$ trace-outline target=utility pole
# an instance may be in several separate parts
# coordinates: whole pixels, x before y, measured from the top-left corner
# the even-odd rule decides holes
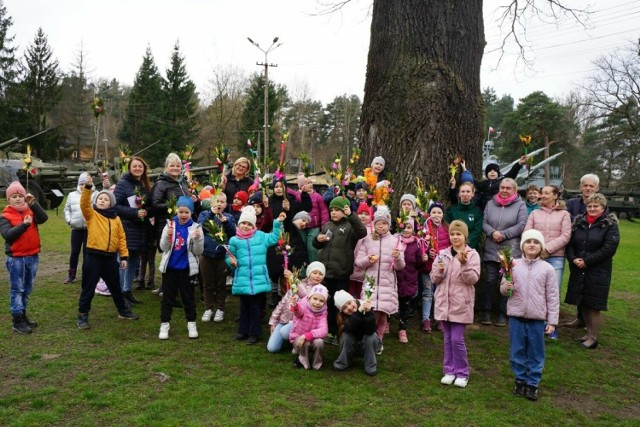
[[[282,45],[282,43],[276,44],[280,37],[275,37],[267,50],[261,48],[259,44],[253,41],[250,37],[246,38],[255,46],[264,53],[265,58],[263,63],[256,62],[256,65],[260,66],[264,66],[264,125],[263,160],[265,163],[268,157],[269,139],[269,109],[268,105],[269,101],[269,91],[268,68],[271,67],[277,67],[277,64],[269,64],[268,61],[267,54]],[[260,155],[259,145],[258,148],[258,159]]]

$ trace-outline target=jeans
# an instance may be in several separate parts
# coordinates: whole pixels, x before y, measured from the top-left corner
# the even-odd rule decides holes
[[[499,309],[502,314],[506,315],[506,307],[508,298],[499,294],[499,287],[502,276],[500,272],[501,268],[499,262],[488,261],[484,261],[485,275],[485,280],[482,289],[482,310],[489,312],[492,310],[493,300],[496,295],[498,296],[500,304]]]
[[[377,370],[376,350],[379,344],[378,338],[375,334],[365,335],[359,342],[354,336],[347,332],[343,332],[340,338],[340,354],[333,364],[336,369],[341,370],[347,369],[351,364],[355,356],[364,356],[364,371],[373,375]]]
[[[445,375],[454,375],[457,377],[468,379],[469,375],[469,366],[465,341],[464,337],[465,329],[465,325],[460,323],[443,321],[444,345],[444,352],[443,371]]]
[[[120,285],[123,293],[128,292],[132,290],[132,284],[135,278],[136,272],[139,266],[140,258],[140,250],[129,250],[128,255],[127,264],[127,268],[123,270],[119,270]]]
[[[22,314],[27,308],[30,295],[32,291],[39,263],[39,255],[35,255],[20,257],[12,257],[7,255],[6,262],[6,266],[9,273],[10,289],[10,310],[12,315]]]
[[[555,257],[548,257],[545,261],[551,265],[555,269],[558,283],[558,289],[561,294],[562,282],[563,272],[565,264],[565,258],[563,257],[553,256]]]
[[[541,379],[545,358],[545,345],[544,338],[545,320],[532,320],[515,317],[510,317],[509,324],[510,352],[510,363],[516,380],[526,382],[526,384],[537,387]]]
[[[433,303],[434,286],[431,281],[430,277],[428,273],[421,274],[422,278],[423,285],[422,298],[422,322],[429,320]]]
[[[269,339],[267,344],[267,348],[268,352],[273,353],[278,353],[282,348],[284,343],[289,341],[289,336],[294,322],[290,322],[285,324],[279,323],[275,326],[274,330]]]

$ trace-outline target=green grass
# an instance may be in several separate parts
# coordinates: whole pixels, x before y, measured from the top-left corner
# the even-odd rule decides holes
[[[508,361],[508,331],[493,327],[470,327],[466,335],[472,374],[466,390],[439,385],[442,369],[442,334],[426,335],[419,332],[415,317],[409,333],[410,344],[402,345],[395,340],[396,320],[392,325],[392,334],[386,337],[384,354],[378,358],[378,377],[365,377],[360,359],[348,372],[336,373],[329,368],[339,349],[329,346],[324,355],[325,365],[319,373],[291,369],[292,354],[268,355],[264,340],[257,346],[250,346],[232,341],[238,309],[237,299],[230,296],[224,323],[199,324],[200,339],[188,340],[183,311],[174,311],[170,341],[160,341],[157,337],[159,325],[159,298],[147,291],[135,294],[145,303],[135,308],[142,318],[138,322],[119,320],[110,298],[95,296],[90,318],[92,329],[80,332],[75,325],[79,284],[61,285],[66,273],[69,231],[61,218],[50,212],[51,220],[40,228],[43,241],[39,275],[30,305],[30,315],[41,323],[32,335],[21,336],[12,332],[7,299],[0,318],[0,426],[86,426],[124,425],[141,426],[260,425],[330,426],[373,425],[563,425],[568,426],[639,425],[640,376],[638,372],[640,327],[637,255],[640,251],[640,224],[621,222],[622,243],[615,260],[609,311],[605,313],[600,346],[596,351],[581,350],[575,342],[581,331],[561,328],[559,342],[548,342],[546,367],[541,385],[541,399],[535,403],[510,396],[513,380]],[[562,305],[562,320],[570,320],[575,307]],[[7,275],[3,273],[2,287],[7,298]],[[163,382],[160,373],[169,377]]]

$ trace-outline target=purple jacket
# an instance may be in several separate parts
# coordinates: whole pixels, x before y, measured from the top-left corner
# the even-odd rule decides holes
[[[328,332],[327,315],[327,310],[326,308],[319,312],[312,311],[308,304],[307,299],[306,298],[298,302],[294,309],[293,315],[293,326],[290,333],[290,342],[293,343],[299,336],[304,335],[307,341],[312,341],[315,339],[321,339],[327,336]]]
[[[405,268],[404,256],[401,250],[399,258],[393,259],[392,252],[395,248],[402,249],[402,245],[400,240],[400,236],[388,233],[382,236],[377,236],[377,240],[373,240],[373,234],[366,237],[362,240],[360,247],[355,255],[355,266],[365,269],[365,274],[371,276],[375,279],[375,287],[370,299],[374,310],[384,312],[389,315],[396,313],[398,310],[398,295],[396,271]],[[377,262],[373,264],[369,263],[369,255],[379,256]],[[365,297],[364,290],[361,299]]]
[[[557,282],[557,278],[554,268],[548,263],[538,258],[531,260],[522,258],[514,260],[515,264],[513,268],[513,280],[514,286],[512,294],[507,303],[507,312],[509,316],[538,320],[545,320],[548,324],[557,325],[559,316],[559,288]],[[503,295],[507,295],[506,282],[503,278],[500,290]]]
[[[563,204],[556,204],[555,208],[550,208],[542,206],[530,214],[526,223],[525,230],[534,229],[541,232],[545,241],[545,248],[551,257],[564,257],[566,245],[569,243],[571,236],[571,217],[568,211],[565,209]]]
[[[433,268],[430,274],[432,282],[437,285],[434,296],[434,316],[436,320],[468,324],[473,323],[475,295],[475,285],[478,281],[480,276],[480,257],[477,251],[466,245],[467,259],[466,264],[461,264],[457,256],[453,257],[450,247],[440,252],[440,256],[445,264],[445,269],[441,272],[438,268]]]
[[[423,264],[422,257],[422,251],[418,239],[414,236],[411,242],[407,243],[401,243],[405,249],[404,252],[405,268],[396,272],[398,283],[398,297],[413,297],[417,295],[418,287],[418,279],[419,271]]]

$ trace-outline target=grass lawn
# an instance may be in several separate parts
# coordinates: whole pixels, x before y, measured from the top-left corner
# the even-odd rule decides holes
[[[237,299],[229,295],[225,322],[200,324],[202,305],[197,304],[200,339],[189,341],[182,309],[174,311],[170,340],[158,341],[160,299],[146,290],[135,293],[144,303],[134,308],[141,318],[137,321],[119,320],[111,299],[96,295],[90,317],[92,329],[79,331],[75,324],[80,284],[62,285],[67,269],[69,231],[61,217],[50,211],[50,220],[40,228],[43,243],[38,276],[30,304],[29,315],[40,323],[33,334],[22,336],[12,332],[8,307],[7,272],[0,273],[4,308],[0,313],[0,426],[115,426],[288,425],[299,426],[404,425],[561,425],[565,426],[640,425],[640,374],[640,292],[637,285],[640,274],[640,223],[621,222],[622,243],[615,258],[609,311],[605,312],[600,344],[596,351],[582,350],[575,341],[583,331],[561,328],[559,342],[548,342],[546,365],[538,403],[510,396],[514,381],[508,360],[508,338],[506,328],[470,326],[467,331],[467,344],[472,372],[467,389],[439,385],[442,369],[442,333],[424,334],[418,331],[418,319],[413,317],[407,345],[396,340],[397,320],[392,322],[391,334],[386,337],[384,354],[378,357],[378,376],[371,378],[363,374],[361,358],[349,371],[338,373],[330,370],[339,348],[328,345],[321,372],[291,369],[292,354],[271,355],[266,352],[266,333],[259,345],[249,346],[232,340],[238,308]],[[575,308],[562,304],[561,322],[573,318]]]

